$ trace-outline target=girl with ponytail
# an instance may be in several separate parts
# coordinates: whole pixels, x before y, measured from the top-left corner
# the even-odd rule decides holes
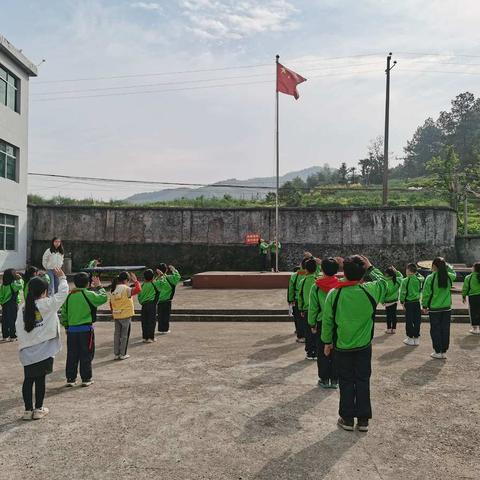
[[[466,303],[466,298],[468,298],[471,326],[470,333],[473,334],[480,335],[480,262],[476,262],[472,268],[472,273],[465,278],[462,290],[463,303]]]
[[[456,277],[454,270],[448,265],[443,257],[436,257],[432,263],[432,273],[427,276],[424,284],[422,297],[423,313],[428,313],[430,320],[430,330],[434,352],[432,352],[431,357],[437,359],[446,359],[446,353],[449,347],[450,333],[451,309],[452,300],[451,293],[451,289]]]
[[[24,379],[22,392],[25,405],[24,420],[36,420],[44,417],[50,412],[43,404],[45,393],[45,383],[46,375],[52,372],[54,356],[61,350],[59,320],[57,312],[66,300],[68,293],[68,286],[65,275],[61,269],[53,269],[58,281],[58,292],[51,297],[47,297],[48,282],[40,276],[34,276],[29,280],[28,291],[23,305],[19,307],[16,323],[19,345],[19,357],[24,369]],[[35,385],[35,409],[33,402],[33,385]]]

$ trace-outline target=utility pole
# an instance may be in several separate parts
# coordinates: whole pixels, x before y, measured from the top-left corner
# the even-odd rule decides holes
[[[386,92],[385,115],[385,122],[384,145],[384,160],[383,183],[383,206],[386,206],[388,203],[388,170],[389,166],[388,157],[389,135],[389,118],[390,96],[390,72],[398,62],[394,61],[392,66],[391,64],[392,53],[390,52],[387,57],[387,64],[385,72],[386,74]]]

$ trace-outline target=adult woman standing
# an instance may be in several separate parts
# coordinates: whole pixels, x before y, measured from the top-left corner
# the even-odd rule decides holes
[[[51,246],[44,252],[42,259],[42,264],[48,275],[50,279],[50,282],[48,286],[48,293],[51,297],[51,295],[58,292],[59,281],[54,272],[55,269],[60,269],[63,267],[64,257],[64,251],[61,239],[57,237],[54,237],[51,242]]]

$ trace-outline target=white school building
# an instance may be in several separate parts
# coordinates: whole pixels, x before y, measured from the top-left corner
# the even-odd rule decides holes
[[[24,269],[26,261],[27,241],[27,189],[28,167],[28,130],[29,78],[37,75],[37,67],[28,59],[4,37],[0,34],[0,273],[8,268]]]

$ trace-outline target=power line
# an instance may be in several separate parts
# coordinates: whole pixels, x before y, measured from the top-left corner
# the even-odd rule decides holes
[[[125,96],[146,94],[159,93],[194,90],[200,90],[214,88],[222,88],[240,86],[246,86],[260,84],[271,84],[274,80],[273,76],[271,80],[262,80],[250,82],[229,83],[223,84],[200,86],[183,87],[177,88],[157,90],[145,90],[133,92],[127,92],[111,93],[88,95],[74,96],[52,97],[37,99],[33,99],[32,102],[40,102],[60,100],[68,100],[72,99],[74,100],[90,98],[96,98],[118,96]],[[379,71],[370,69],[365,71],[349,72],[334,74],[309,76],[309,80],[314,79],[338,76],[349,76],[377,72]]]
[[[52,83],[74,82],[85,81],[104,80],[128,78],[156,76],[172,75],[198,73],[232,70],[256,68],[269,67],[275,67],[273,62],[260,64],[242,65],[227,67],[223,67],[207,69],[198,69],[162,72],[154,73],[142,73],[106,76],[92,77],[51,80],[35,81],[35,85],[39,84]],[[378,53],[358,54],[347,56],[329,57],[325,57],[310,61],[306,60],[295,61],[295,59],[287,60],[290,63],[302,64],[315,63],[323,61],[345,59],[367,57],[382,55],[384,52],[376,52]]]
[[[180,84],[197,83],[237,79],[261,77],[265,77],[266,73],[261,73],[259,74],[244,75],[227,77],[216,77],[204,79],[180,80],[176,80],[167,82],[143,84],[126,85],[122,86],[104,87],[58,91],[32,93],[31,96],[40,96],[65,94],[100,91],[120,90],[125,89],[149,87]],[[344,68],[350,68],[373,65],[377,65],[384,62],[369,62],[363,63],[345,65],[341,65],[333,67],[320,67],[308,69],[310,71],[318,71],[320,70],[329,72]]]

